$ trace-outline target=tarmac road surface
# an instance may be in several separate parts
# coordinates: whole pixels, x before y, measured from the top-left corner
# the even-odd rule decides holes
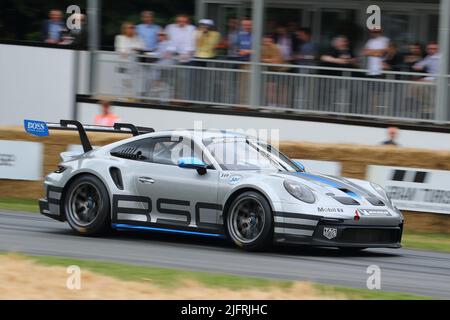
[[[394,291],[450,299],[450,254],[426,251],[405,249],[369,249],[357,254],[345,254],[336,249],[297,247],[275,247],[268,252],[256,253],[244,252],[221,240],[167,234],[119,232],[107,237],[97,238],[77,236],[66,223],[58,222],[37,214],[25,213],[0,212],[0,251],[19,252],[36,255],[59,256],[155,266],[253,276],[267,278],[298,280],[309,280],[315,282],[361,288],[365,288],[368,276],[367,267],[375,264],[381,268],[381,290]]]

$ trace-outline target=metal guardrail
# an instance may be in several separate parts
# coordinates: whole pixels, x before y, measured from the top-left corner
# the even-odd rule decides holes
[[[386,71],[378,78],[367,77],[365,69],[333,68],[314,66],[286,65],[265,64],[261,63],[261,108],[306,112],[366,116],[381,118],[407,119],[425,121],[435,121],[435,103],[436,85],[435,81],[422,81],[430,74]],[[97,81],[93,95],[106,95],[129,101],[139,100],[164,103],[175,102],[229,106],[248,106],[250,93],[250,63],[230,60],[193,60],[186,64],[182,64],[169,60],[158,60],[147,55],[131,55],[124,57],[114,52],[102,52],[96,53]]]

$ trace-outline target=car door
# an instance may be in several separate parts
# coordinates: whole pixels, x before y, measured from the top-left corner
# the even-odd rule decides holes
[[[199,231],[218,231],[223,230],[218,223],[218,217],[222,210],[217,200],[217,193],[219,171],[211,167],[205,174],[201,175],[194,169],[179,168],[178,163],[178,158],[194,156],[208,163],[200,148],[191,139],[180,138],[176,141],[171,137],[153,138],[150,147],[150,159],[146,161],[139,161],[133,171],[136,189],[141,197],[150,197],[152,204],[152,209],[150,213],[151,224],[156,224],[160,227],[168,227],[188,230],[194,228]]]

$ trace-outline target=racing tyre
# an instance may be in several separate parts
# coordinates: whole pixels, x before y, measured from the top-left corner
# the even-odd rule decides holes
[[[261,250],[272,244],[273,234],[273,217],[270,205],[263,195],[257,192],[249,191],[241,194],[232,202],[227,213],[226,220],[226,231],[229,238],[233,242],[238,246],[246,250],[253,251]]]
[[[107,190],[101,180],[94,176],[90,175],[82,175],[73,181],[68,188],[64,201],[65,212],[67,221],[73,230],[80,234],[89,236],[102,234],[110,230],[110,202]]]

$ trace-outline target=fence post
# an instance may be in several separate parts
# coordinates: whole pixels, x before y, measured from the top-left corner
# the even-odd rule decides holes
[[[252,30],[252,53],[251,58],[250,81],[250,105],[254,107],[260,106],[261,99],[260,99],[262,90],[260,89],[261,83],[261,68],[260,64],[261,58],[261,41],[263,34],[263,26],[264,4],[265,0],[253,0],[252,9],[252,21],[253,25]]]
[[[72,87],[73,92],[72,111],[72,119],[74,120],[78,120],[78,107],[77,98],[79,81],[79,77],[80,71],[79,73],[80,65],[79,61],[80,57],[80,51],[76,49],[74,50],[73,51],[73,73],[72,82],[73,80]]]
[[[206,4],[204,0],[196,0],[195,3],[195,16],[198,21],[206,17]]]
[[[447,76],[449,69],[449,39],[450,35],[449,31],[450,13],[450,0],[440,0],[439,32],[439,50],[441,58],[440,59],[439,73],[437,79],[437,86],[435,112],[435,120],[441,122],[449,120],[448,103],[448,99],[449,79]]]
[[[88,0],[87,16],[88,26],[88,48],[90,53],[89,82],[89,93],[91,94],[96,91],[96,58],[95,53],[99,48],[99,28],[100,20],[101,0]]]

